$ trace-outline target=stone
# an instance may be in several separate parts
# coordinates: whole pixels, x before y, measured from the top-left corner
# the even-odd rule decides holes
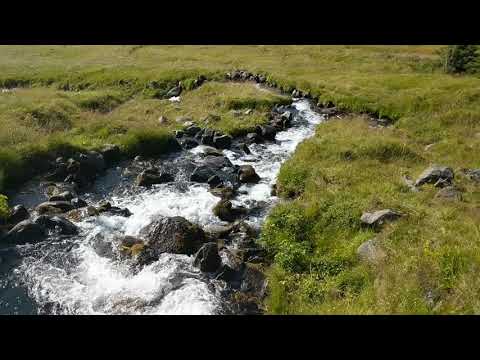
[[[196,254],[193,262],[194,266],[198,268],[203,272],[214,272],[220,267],[221,263],[221,259],[218,253],[218,245],[214,242],[210,242],[204,244],[199,250]]]
[[[71,204],[77,209],[86,207],[88,206],[87,202],[80,198],[76,197],[71,200]]]
[[[240,207],[234,208],[232,203],[228,200],[222,199],[215,205],[213,209],[213,213],[223,221],[232,222],[240,216],[246,214],[246,209]]]
[[[234,197],[235,193],[234,189],[233,189],[230,187],[220,187],[216,188],[210,189],[210,191],[213,195],[225,200],[231,199]]]
[[[183,137],[184,136],[184,132],[182,130],[178,130],[174,132],[176,138],[178,139]]]
[[[203,165],[195,168],[193,172],[190,177],[190,181],[194,182],[203,183],[207,183],[210,178],[216,175],[215,171],[210,167]]]
[[[245,154],[250,155],[251,153],[251,152],[247,144],[243,143],[241,146],[241,148],[244,152]]]
[[[155,184],[161,184],[175,181],[174,180],[174,176],[168,173],[161,173],[155,169],[149,169],[141,172],[137,177],[135,183],[137,186],[148,187]]]
[[[70,202],[64,201],[49,201],[41,204],[36,207],[36,211],[40,214],[53,213],[62,213],[67,212],[73,209],[74,209],[74,207]]]
[[[166,93],[166,97],[170,98],[171,97],[176,97],[180,95],[182,91],[182,87],[180,86],[176,86],[172,88]]]
[[[224,156],[222,151],[219,150],[213,147],[204,145],[201,145],[200,150],[200,154],[204,155],[205,156]]]
[[[191,138],[182,138],[180,141],[180,145],[185,149],[187,150],[192,149],[198,146],[199,144],[197,141]]]
[[[215,135],[213,139],[213,143],[216,148],[224,149],[228,149],[231,147],[232,141],[232,137],[228,135]]]
[[[252,109],[248,109],[244,112],[245,115],[249,115],[254,111]]]
[[[357,250],[357,254],[360,260],[373,264],[377,264],[383,261],[386,257],[386,253],[380,247],[375,239],[370,239],[359,246]]]
[[[248,133],[246,136],[246,141],[249,143],[256,143],[258,144],[263,142],[263,139],[259,134],[255,133]]]
[[[202,130],[200,127],[193,125],[191,125],[184,129],[184,132],[187,136],[192,137],[193,137]]]
[[[64,192],[57,195],[51,196],[49,199],[50,202],[61,201],[69,202],[70,201],[74,198],[74,196],[71,192],[67,191]]]
[[[121,160],[122,155],[121,150],[119,146],[114,144],[107,144],[99,151],[100,153],[103,157],[106,164],[111,165]]]
[[[468,170],[467,172],[467,176],[469,179],[478,183],[480,183],[480,169],[476,169],[472,170]]]
[[[265,275],[261,270],[261,267],[255,264],[245,263],[245,266],[243,274],[243,278],[241,286],[241,292],[249,293],[259,298],[259,299],[263,299],[266,295],[267,283]]]
[[[232,230],[232,226],[230,225],[208,225],[204,227],[204,231],[210,238],[217,239],[223,238],[229,235],[229,234]]]
[[[41,215],[34,220],[34,224],[35,223],[39,225],[48,230],[54,231],[62,235],[74,235],[78,233],[78,227],[68,220],[62,217],[57,216],[51,217],[45,215]]]
[[[15,225],[4,237],[2,240],[4,242],[16,244],[36,243],[42,241],[46,238],[46,233],[45,229],[41,225],[37,224],[30,220],[24,220]]]
[[[260,125],[256,127],[256,133],[263,138],[271,141],[275,140],[276,133],[277,131],[274,126],[268,125]]]
[[[14,225],[22,221],[29,219],[30,215],[27,209],[22,205],[15,205],[11,210],[7,222]]]
[[[461,201],[463,198],[461,191],[460,191],[454,186],[448,186],[439,190],[435,196],[435,198],[440,199],[451,201]]]
[[[454,178],[454,174],[453,170],[449,167],[437,165],[433,165],[426,169],[418,178],[415,183],[415,186],[420,186],[424,184],[429,183],[433,184],[437,182],[437,181],[441,179],[446,180],[452,182]]]
[[[251,165],[241,165],[238,173],[239,175],[239,181],[242,183],[257,183],[261,180],[259,176]]]
[[[168,119],[166,118],[168,117],[166,117],[162,115],[163,116],[160,116],[158,120],[159,124],[160,124],[164,125],[169,123]]]
[[[360,219],[362,223],[369,225],[377,226],[378,225],[382,225],[387,222],[395,220],[402,216],[401,214],[395,211],[388,209],[377,211],[371,213],[367,212],[363,213]]]
[[[159,254],[167,253],[191,255],[198,251],[206,239],[204,231],[197,225],[190,222],[184,218],[179,216],[173,217],[166,217],[160,216],[149,225],[140,231],[140,237],[146,239],[146,248],[148,248],[148,259],[158,259]]]
[[[218,187],[218,186],[222,185],[222,181],[218,175],[214,175],[207,180],[208,185],[212,188]]]

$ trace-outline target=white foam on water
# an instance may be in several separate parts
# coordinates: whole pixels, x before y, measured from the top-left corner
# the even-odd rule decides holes
[[[111,198],[112,205],[128,208],[134,214],[127,218],[116,216],[101,216],[78,223],[82,231],[72,255],[77,261],[73,267],[67,270],[53,265],[37,257],[26,258],[18,270],[28,286],[30,294],[37,302],[59,304],[62,312],[74,314],[212,314],[219,310],[220,300],[215,295],[200,272],[192,266],[193,257],[182,255],[163,254],[158,261],[145,267],[137,273],[133,273],[127,265],[98,255],[93,249],[91,240],[98,234],[109,240],[115,234],[136,235],[157,216],[182,216],[192,222],[204,225],[220,222],[211,211],[220,198],[212,195],[205,184],[190,185],[184,193],[168,183],[154,187],[139,194]],[[276,134],[277,144],[251,145],[252,156],[239,157],[227,149],[222,152],[236,165],[251,164],[262,179],[259,183],[240,187],[247,194],[239,195],[233,203],[242,205],[254,201],[264,201],[274,205],[275,197],[270,196],[271,185],[275,183],[281,165],[293,152],[299,143],[313,134],[315,127],[324,118],[311,110],[309,101],[301,100],[294,103],[305,123],[299,124]],[[260,224],[264,217],[252,220]],[[191,151],[195,153],[201,151],[200,147]]]

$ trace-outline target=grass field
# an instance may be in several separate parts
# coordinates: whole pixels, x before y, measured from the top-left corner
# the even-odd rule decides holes
[[[357,114],[320,125],[314,137],[301,145],[291,160],[282,167],[278,187],[286,203],[274,209],[265,226],[262,239],[274,263],[269,271],[270,295],[267,301],[268,311],[274,313],[480,313],[478,269],[480,262],[480,188],[461,174],[462,168],[480,168],[480,78],[471,75],[455,76],[442,73],[438,55],[439,46],[0,46],[0,88],[19,88],[9,92],[0,93],[0,177],[7,187],[28,174],[21,170],[34,155],[68,147],[95,147],[108,142],[120,144],[126,151],[137,152],[145,142],[162,152],[178,116],[188,116],[200,121],[213,112],[221,118],[216,127],[230,133],[242,132],[264,121],[268,106],[285,99],[261,91],[252,85],[222,83],[224,72],[238,68],[264,74],[286,91],[295,87]],[[410,192],[401,178],[407,173],[414,178],[431,163],[446,164],[455,170],[456,182],[463,192],[463,201],[447,202],[435,199],[435,190],[428,185],[419,193]],[[377,233],[360,225],[359,218],[363,211],[386,207],[400,209],[406,216]],[[355,250],[362,242],[374,237],[380,240],[388,259],[375,267],[358,261]],[[187,83],[200,75],[214,81],[183,94],[181,105],[160,99],[179,79]],[[396,121],[389,129],[370,128],[362,112],[373,113]],[[235,117],[232,110],[238,108],[256,108],[249,116]],[[160,125],[157,118],[164,115],[169,123]]]

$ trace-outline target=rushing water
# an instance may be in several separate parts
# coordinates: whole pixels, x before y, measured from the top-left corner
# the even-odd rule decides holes
[[[134,273],[127,264],[97,255],[94,245],[99,238],[108,243],[115,235],[135,235],[157,215],[180,216],[201,225],[217,224],[222,223],[211,211],[219,199],[210,193],[206,184],[190,184],[179,166],[175,183],[158,185],[148,189],[135,188],[132,184],[132,177],[124,176],[128,171],[124,165],[110,170],[98,180],[90,193],[83,196],[90,202],[96,202],[104,198],[114,205],[127,208],[134,214],[128,218],[117,216],[100,216],[87,219],[77,224],[80,228],[80,235],[60,238],[33,245],[24,245],[0,254],[3,261],[0,265],[0,313],[36,313],[41,312],[75,314],[220,314],[224,312],[221,296],[211,280],[192,266],[193,257],[183,255],[163,254],[159,260]],[[282,163],[290,156],[300,142],[314,133],[315,126],[323,120],[323,116],[314,112],[310,103],[305,100],[295,100],[293,104],[299,111],[290,128],[277,134],[275,143],[250,145],[251,154],[243,156],[228,150],[222,152],[236,165],[251,164],[261,177],[260,183],[243,185],[233,203],[250,208],[258,207],[259,211],[251,214],[247,220],[252,226],[259,226],[276,200],[270,193]],[[160,161],[160,165],[173,167],[186,159],[193,162],[199,161],[200,146],[178,157]],[[18,194],[13,202],[33,206],[44,200],[37,194]]]

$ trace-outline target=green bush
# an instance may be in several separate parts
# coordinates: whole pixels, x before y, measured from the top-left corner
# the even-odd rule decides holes
[[[478,52],[478,47],[475,45],[450,45],[444,50],[443,55],[444,70],[448,73],[459,73],[470,72],[468,73],[477,72],[480,68],[480,56]]]

